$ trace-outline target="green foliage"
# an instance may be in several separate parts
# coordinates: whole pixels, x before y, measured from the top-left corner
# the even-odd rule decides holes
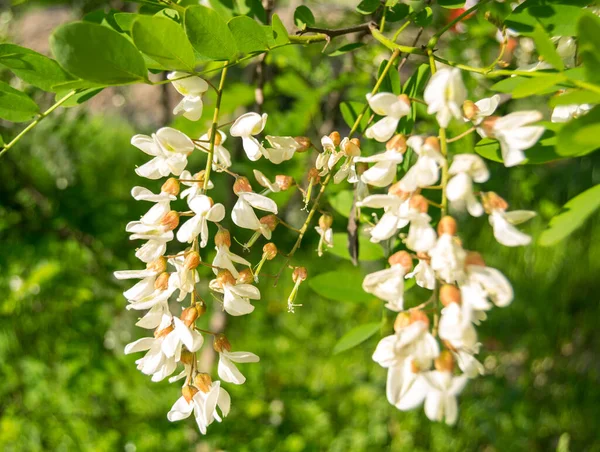
[[[302,6],[298,6],[294,12],[294,22],[297,27],[301,29],[305,26],[311,27],[315,25],[315,18],[311,10],[305,5],[300,5]]]
[[[592,14],[584,14],[579,21],[577,35],[579,48],[578,50],[584,64],[587,80],[594,83],[600,83],[600,19],[596,16]]]
[[[361,14],[366,15],[372,14],[376,11],[378,10],[382,3],[378,0],[362,0],[358,5],[356,8],[356,11]]]
[[[265,33],[259,24],[251,18],[244,16],[239,16],[230,20],[227,24],[235,40],[238,50],[245,54],[267,50],[268,46],[267,37]]]
[[[9,85],[3,82],[0,82],[0,118],[15,122],[21,122],[28,121],[34,118],[39,111],[37,104],[28,96],[24,93],[13,88]]]
[[[537,26],[540,25],[553,36],[573,36],[577,35],[577,23],[583,12],[582,8],[574,3],[589,3],[577,1],[565,0],[547,2],[544,0],[527,0],[520,5],[506,18],[505,23],[507,27],[525,35],[533,35]]]
[[[556,69],[561,70],[565,68],[563,61],[547,33],[542,26],[538,24],[534,29],[531,35],[536,45],[536,49],[541,57]]]
[[[310,288],[318,294],[326,298],[337,301],[359,303],[365,303],[373,300],[373,297],[363,291],[361,286],[364,275],[359,271],[350,269],[346,267],[344,271],[337,271],[320,274],[310,278],[309,283]]]
[[[345,122],[348,127],[352,127],[358,117],[362,112],[365,106],[365,104],[358,102],[343,102],[339,105],[341,115]],[[367,126],[368,119],[367,115],[363,115],[363,117],[359,123],[358,130],[359,132],[363,132]]]
[[[595,106],[588,114],[572,120],[567,123],[559,132],[556,144],[556,154],[563,156],[583,156],[600,148],[600,106]]]
[[[192,45],[199,55],[216,60],[229,60],[233,59],[237,56],[238,51],[234,37],[224,20],[213,10],[203,6],[194,6],[186,9],[184,16],[185,29],[188,37]]]
[[[371,337],[380,330],[382,324],[374,322],[357,326],[352,329],[342,336],[333,349],[333,353],[337,354],[350,349],[359,345]]]

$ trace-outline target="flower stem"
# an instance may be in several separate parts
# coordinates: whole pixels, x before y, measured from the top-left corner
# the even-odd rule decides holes
[[[217,93],[216,101],[211,129],[209,148],[204,181],[203,192],[207,191],[210,178],[210,173],[212,168],[212,164],[219,117],[219,113],[221,102],[224,85],[228,67],[226,62],[221,73],[221,77],[218,88]]]

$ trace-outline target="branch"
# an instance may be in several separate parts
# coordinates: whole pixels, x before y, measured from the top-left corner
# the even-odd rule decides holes
[[[306,26],[297,32],[296,34],[301,36],[305,33],[311,32],[325,35],[330,38],[336,37],[357,32],[364,32],[371,33],[371,27],[377,27],[377,25],[375,22],[369,22],[355,26],[338,29],[331,29],[311,27]]]

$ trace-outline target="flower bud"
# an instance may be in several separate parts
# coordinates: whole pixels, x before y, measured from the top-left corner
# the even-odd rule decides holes
[[[439,140],[437,137],[431,136],[426,138],[424,142],[424,146],[427,146],[437,151],[440,151],[440,145]]]
[[[165,214],[161,220],[161,224],[167,232],[176,229],[179,224],[179,214],[177,211],[171,210]]]
[[[500,210],[505,211],[508,207],[508,203],[501,197],[494,192],[487,192],[482,195],[483,205],[486,212],[490,213],[495,210]]]
[[[208,393],[212,384],[212,380],[209,374],[205,373],[198,373],[194,378],[194,384],[198,389],[204,393]]]
[[[297,143],[301,146],[300,148],[296,149],[296,152],[303,153],[301,152],[306,152],[312,145],[311,140],[307,137],[303,136],[299,136],[294,138]]]
[[[447,234],[453,236],[457,233],[457,225],[456,221],[453,217],[449,216],[443,216],[440,220],[437,226],[437,231],[439,235]]]
[[[410,314],[407,312],[402,312],[397,315],[397,316],[394,323],[394,331],[398,332],[400,330],[406,327],[410,324]]]
[[[331,133],[330,133],[329,137],[332,141],[334,145],[335,146],[339,146],[339,145],[341,141],[341,137],[339,133],[340,132],[335,131]]]
[[[427,326],[428,328],[430,323],[428,316],[422,311],[420,310],[411,310],[410,313],[410,323],[412,324],[418,321],[424,322]]]
[[[411,270],[413,266],[412,258],[407,251],[402,250],[397,252],[393,254],[388,258],[388,262],[391,266],[396,265],[401,265],[407,272]]]
[[[320,182],[320,178],[319,171],[315,168],[311,168],[308,173],[307,177],[308,181],[312,183],[314,186],[314,184],[318,184]]]
[[[154,337],[157,338],[164,337],[166,336],[174,330],[174,326],[170,325],[160,330],[156,329],[154,333]]]
[[[418,363],[415,359],[412,359],[410,363],[411,365],[411,372],[416,374],[417,373],[421,372],[421,369]]]
[[[155,271],[157,273],[161,273],[167,270],[167,260],[165,257],[161,257],[156,260],[152,262],[147,264],[146,269],[149,270]]]
[[[221,133],[217,130],[215,135],[214,142],[215,146],[217,146],[221,145],[222,141],[222,137]],[[210,141],[211,138],[212,140],[212,135],[213,131],[211,127],[208,132],[207,135]]]
[[[206,313],[207,309],[206,304],[203,302],[199,302],[195,304],[195,307],[198,313],[198,317],[199,317]]]
[[[168,179],[167,179],[161,188],[161,191],[170,195],[176,196],[179,194],[180,190],[180,183],[176,178],[172,177]]]
[[[237,284],[235,279],[229,270],[221,270],[217,275],[216,280],[218,284],[219,287],[222,288],[226,285],[233,285]]]
[[[275,244],[271,242],[269,242],[263,246],[263,256],[265,256],[267,260],[271,260],[274,259],[277,255],[278,250]]]
[[[357,175],[361,175],[370,168],[366,162],[358,162],[355,164],[355,168]]]
[[[405,94],[401,94],[397,96],[398,100],[410,107],[411,103],[409,96]]]
[[[443,340],[442,342],[445,347],[449,350],[453,352],[457,352],[456,346],[455,348],[448,340]]]
[[[254,282],[254,276],[251,269],[247,268],[245,269],[240,271],[238,275],[237,282],[237,283],[242,284],[250,284]]]
[[[465,266],[472,265],[484,266],[486,265],[484,260],[480,253],[473,251],[468,251],[465,260]]]
[[[451,352],[447,350],[443,350],[440,354],[434,361],[434,365],[437,371],[444,371],[451,372],[454,367],[454,360]]]
[[[463,104],[462,108],[464,117],[468,119],[468,120],[472,120],[476,116],[479,111],[479,109],[475,104],[475,103],[469,100],[466,100]]]
[[[402,134],[397,134],[389,140],[386,144],[386,150],[393,150],[402,154],[406,152],[407,148],[407,143],[406,136]]]
[[[403,200],[407,200],[410,195],[410,193],[405,191],[401,189],[400,184],[400,182],[397,182],[390,186],[388,190],[388,194],[397,196],[401,198]]]
[[[461,300],[461,292],[457,287],[453,285],[445,284],[440,288],[439,297],[440,301],[444,306],[448,306],[452,303],[460,304]]]
[[[409,204],[411,208],[416,210],[422,213],[427,213],[428,209],[428,203],[426,199],[426,198],[421,195],[418,194],[413,196],[412,197]]]
[[[170,276],[171,275],[167,272],[162,272],[156,279],[154,283],[154,287],[156,290],[160,290],[162,291],[167,290]]]
[[[196,251],[190,251],[186,256],[184,262],[184,268],[188,270],[192,270],[196,268],[200,265],[201,259],[199,253]]]
[[[187,385],[183,386],[181,391],[184,398],[190,404],[194,396],[198,391],[199,390],[195,387],[191,385]]]
[[[266,225],[271,232],[274,231],[279,223],[279,219],[273,214],[268,214],[270,215],[263,216],[259,221],[260,223]]]
[[[183,310],[181,315],[180,318],[186,326],[190,327],[195,321],[198,317],[198,312],[195,306],[192,306],[187,308]]]
[[[184,348],[181,350],[180,361],[180,362],[186,365],[191,365],[193,362],[195,358],[195,354]]]
[[[229,352],[231,349],[231,345],[227,339],[224,334],[219,334],[215,336],[215,337],[213,345],[215,351],[219,353],[223,352],[224,350]]]
[[[494,137],[494,129],[496,121],[499,119],[499,116],[489,116],[484,119],[479,126],[480,127],[484,130],[485,134],[489,137]]]
[[[276,185],[281,189],[279,190],[285,191],[289,189],[293,184],[294,183],[294,179],[290,176],[284,175],[278,175],[275,177],[275,181]]]
[[[253,190],[248,178],[241,176],[243,177],[237,177],[235,182],[233,186],[233,190],[235,194],[237,194],[245,192],[252,192]]]
[[[344,139],[342,149],[346,156],[351,157],[355,157],[360,156],[361,153],[360,148],[360,141],[356,138],[354,138],[350,140]]]
[[[417,254],[417,258],[420,260],[428,262],[430,262],[431,258],[426,252],[418,252]]]
[[[293,282],[296,283],[299,281],[303,281],[307,279],[307,269],[304,267],[295,267],[293,271],[292,278]]]
[[[196,182],[200,185],[203,185],[205,177],[205,170],[202,170],[192,176],[194,177],[193,178],[199,182]]]
[[[325,213],[320,216],[318,223],[320,228],[324,231],[325,231],[331,228],[333,221],[333,216],[327,213]]]
[[[214,241],[216,246],[218,247],[223,245],[227,247],[231,247],[231,237],[229,231],[221,227],[215,235]]]

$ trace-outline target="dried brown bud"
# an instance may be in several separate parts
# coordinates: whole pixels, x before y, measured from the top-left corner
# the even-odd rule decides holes
[[[422,311],[420,310],[411,310],[410,313],[410,323],[412,324],[418,321],[420,321],[424,322],[427,326],[428,327],[430,323],[428,316]]]
[[[444,306],[448,306],[452,303],[460,304],[461,300],[461,291],[457,287],[453,285],[445,284],[440,288],[439,297],[440,301]]]
[[[440,149],[440,145],[439,140],[437,137],[431,136],[426,138],[424,142],[424,146],[428,146],[432,148],[437,151],[441,150]]]
[[[186,326],[190,327],[195,321],[198,317],[198,312],[195,306],[192,306],[187,308],[183,310],[181,315],[180,318]]]
[[[213,345],[215,351],[219,353],[223,352],[224,350],[229,352],[231,349],[231,345],[227,339],[224,334],[219,334],[215,336],[215,337]]]
[[[481,254],[477,252],[473,251],[468,251],[465,260],[465,266],[472,265],[484,266],[486,265],[484,260]]]
[[[358,139],[354,138],[350,140],[344,140],[343,145],[343,149],[342,149],[345,154],[346,155],[350,157],[355,157],[360,156],[361,151],[360,150],[360,142]]]
[[[229,248],[230,246],[231,248],[231,237],[229,231],[225,229],[219,229],[217,233],[215,235],[214,241],[216,246],[220,246],[224,245]]]
[[[233,190],[235,194],[237,194],[245,192],[252,192],[253,190],[248,178],[241,176],[243,177],[237,177],[235,182],[233,186]]]
[[[388,194],[393,195],[395,195],[399,197],[403,200],[407,200],[410,195],[410,193],[405,191],[401,189],[400,184],[400,182],[397,182],[390,186],[388,190]]]
[[[439,235],[448,234],[452,236],[456,235],[457,229],[457,222],[453,217],[449,216],[443,216],[440,220],[437,226],[437,230]]]
[[[307,269],[304,267],[295,267],[293,271],[292,278],[293,282],[295,283],[299,281],[303,281],[307,279]]]
[[[331,228],[333,221],[333,216],[327,213],[323,213],[320,217],[318,221],[319,226],[323,231],[327,230]]]
[[[184,398],[190,404],[194,396],[198,391],[199,390],[195,387],[191,385],[185,385],[187,386],[183,386],[181,391]]]
[[[167,290],[170,276],[171,275],[167,272],[162,272],[156,279],[154,283],[154,287],[156,290],[160,290],[162,291]]]
[[[277,255],[278,250],[275,244],[271,242],[269,242],[263,246],[263,255],[267,260],[271,260],[275,258]]]
[[[177,211],[171,210],[165,214],[161,220],[161,224],[167,232],[176,229],[179,224],[179,214]]]
[[[393,150],[400,153],[405,153],[407,149],[407,143],[406,136],[402,134],[397,134],[389,140],[386,144],[386,150]]]
[[[474,101],[466,100],[463,104],[462,108],[464,117],[468,119],[468,120],[472,120],[477,114],[479,110],[479,108],[475,105]]]
[[[295,151],[301,153],[307,151],[312,145],[311,140],[307,137],[303,136],[299,136],[294,138],[295,140],[301,147]]]
[[[308,173],[307,177],[308,181],[312,183],[314,185],[319,183],[320,182],[320,178],[319,171],[315,168],[311,168]]]
[[[410,207],[422,213],[426,213],[428,210],[428,203],[426,199],[426,198],[421,195],[417,194],[417,195],[412,196],[409,203]]]
[[[170,325],[160,330],[156,329],[154,333],[154,337],[157,338],[164,337],[170,333],[174,330],[174,326]]]
[[[209,374],[205,373],[198,373],[194,378],[194,384],[198,389],[204,393],[208,393],[212,384],[212,380]]]
[[[444,371],[451,372],[454,367],[454,359],[450,351],[444,349],[440,354],[434,361],[434,365],[437,371]]]
[[[152,262],[147,264],[146,269],[154,271],[158,273],[161,273],[167,270],[167,260],[165,257],[161,257],[156,260]]]
[[[199,253],[196,251],[190,251],[186,256],[184,262],[184,268],[190,270],[192,270],[196,268],[200,265],[201,259]]]
[[[224,288],[223,287],[228,284],[230,285],[234,285],[236,284],[236,280],[235,279],[229,270],[221,270],[217,275],[216,280],[220,288]]]
[[[237,283],[242,284],[249,284],[253,282],[254,282],[254,276],[251,269],[247,268],[242,270],[238,273]]]
[[[407,251],[402,250],[397,252],[393,254],[388,258],[388,262],[391,266],[396,265],[401,265],[407,272],[411,270],[413,266],[412,258]]]
[[[487,192],[482,195],[483,204],[485,211],[489,213],[495,210],[500,210],[505,211],[508,207],[508,203],[501,197],[494,192]]]
[[[397,315],[397,316],[394,323],[394,330],[397,332],[402,329],[406,327],[410,324],[410,314],[407,312],[402,312]]]
[[[260,223],[266,225],[270,231],[274,231],[279,223],[279,219],[273,214],[269,214],[259,219]]]
[[[172,178],[167,179],[161,188],[161,192],[163,192],[171,195],[176,196],[179,194],[180,190],[180,183],[176,178],[170,177]]]
[[[335,146],[339,146],[339,145],[341,141],[341,137],[339,133],[340,132],[335,131],[331,133],[330,133],[329,137],[332,141],[334,145]]]
[[[290,176],[284,175],[277,175],[275,179],[276,186],[277,185],[280,189],[280,190],[285,191],[290,188],[293,184],[294,183],[294,179]]]
[[[184,348],[181,350],[180,361],[184,364],[188,365],[192,364],[195,358],[195,354]]]

